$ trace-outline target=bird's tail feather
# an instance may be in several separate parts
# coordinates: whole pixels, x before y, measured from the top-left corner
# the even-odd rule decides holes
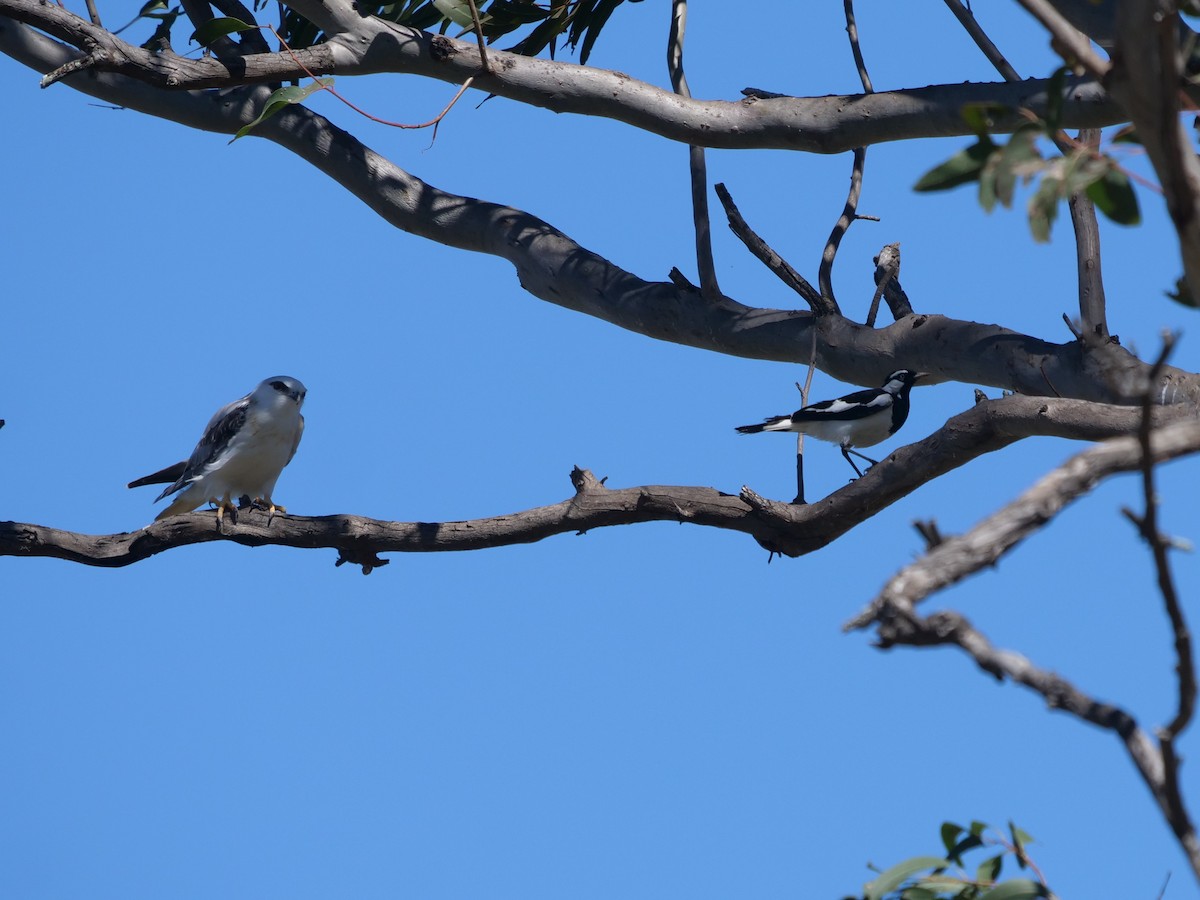
[[[186,467],[186,461],[180,461],[156,472],[130,482],[126,487],[133,488],[153,484],[174,484],[183,473]]]
[[[786,431],[791,429],[791,416],[776,416],[766,419],[762,423],[751,425],[737,426],[736,431],[741,434],[750,434],[759,433],[765,431]]]

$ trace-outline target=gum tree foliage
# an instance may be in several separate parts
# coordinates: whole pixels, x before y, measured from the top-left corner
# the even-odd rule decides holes
[[[706,487],[611,487],[576,469],[573,495],[555,505],[472,522],[403,523],[347,515],[274,519],[248,512],[234,526],[215,531],[210,512],[174,517],[133,535],[82,535],[38,524],[0,523],[0,552],[14,556],[48,556],[96,566],[124,566],[181,545],[217,540],[336,550],[366,572],[387,563],[378,554],[489,548],[599,527],[668,519],[743,533],[774,554],[793,557],[815,552],[917,488],[978,457],[1034,435],[1095,442],[967,533],[947,539],[927,525],[928,553],[900,572],[848,627],[875,630],[880,646],[957,645],[986,673],[1026,685],[1050,703],[1118,735],[1199,876],[1200,846],[1179,783],[1175,740],[1190,722],[1196,693],[1189,633],[1169,567],[1170,542],[1156,524],[1154,463],[1200,451],[1200,375],[1132,355],[1110,331],[1100,268],[1096,211],[1122,223],[1137,223],[1137,200],[1126,173],[1107,153],[1112,140],[1137,141],[1153,164],[1163,196],[1143,192],[1143,202],[1164,203],[1177,230],[1180,264],[1174,298],[1191,306],[1200,280],[1200,166],[1180,114],[1194,103],[1195,36],[1172,1],[1022,0],[1063,58],[1060,70],[1022,81],[960,0],[945,2],[999,73],[996,81],[875,92],[857,43],[852,3],[845,2],[848,31],[863,90],[856,96],[796,97],[750,88],[736,101],[692,98],[683,70],[687,4],[673,0],[669,25],[670,91],[589,65],[606,22],[622,12],[623,0],[412,0],[391,4],[301,0],[279,5],[223,0],[148,3],[140,12],[140,38],[108,21],[93,2],[78,10],[39,0],[0,0],[0,51],[41,74],[43,86],[59,85],[191,128],[269,141],[329,177],[398,229],[451,247],[494,255],[510,262],[530,296],[656,339],[749,358],[810,364],[844,381],[873,386],[901,365],[927,373],[927,380],[998,388],[975,405],[817,504],[804,504],[801,457],[796,501],[767,499],[746,488],[737,497]],[[603,117],[690,147],[697,283],[675,269],[665,281],[646,281],[519,207],[461,197],[401,168],[303,104],[315,90],[337,89],[337,79],[382,73],[434,79],[561,113]],[[1174,630],[1179,685],[1175,716],[1152,736],[1128,711],[1099,702],[1021,655],[999,649],[957,612],[921,613],[923,599],[994,562],[1098,482],[1129,470],[1141,474],[1145,507],[1128,513],[1154,557],[1162,599]],[[897,245],[881,248],[870,309],[849,309],[834,295],[831,274],[841,237],[854,220],[868,147],[878,143],[960,135],[962,152],[930,165],[918,191],[976,185],[983,207],[1012,203],[1017,184],[1034,185],[1028,212],[1033,239],[1043,238],[1062,209],[1071,217],[1079,264],[1078,317],[1068,323],[1075,339],[1061,343],[991,324],[949,318],[904,294]],[[797,156],[853,151],[850,192],[824,252],[814,286],[756,234],[727,189],[705,178],[704,148],[789,150]],[[711,252],[709,196],[747,247],[798,295],[802,310],[757,308],[721,292]],[[1044,882],[1024,880],[1028,891],[1043,892]],[[952,835],[946,860],[957,862]],[[971,887],[985,896],[986,878]]]

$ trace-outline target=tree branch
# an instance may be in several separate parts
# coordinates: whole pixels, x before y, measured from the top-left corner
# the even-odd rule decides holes
[[[715,190],[725,210],[730,228],[752,254],[766,265],[768,269],[803,298],[815,315],[836,315],[841,313],[835,301],[823,297],[819,292],[748,225],[724,184],[717,183]]]
[[[384,521],[349,515],[313,517],[276,516],[268,528],[266,514],[244,510],[237,523],[217,532],[211,513],[191,513],[156,522],[137,532],[106,535],[85,535],[27,523],[0,522],[0,556],[44,556],[103,567],[126,566],[174,547],[226,539],[248,546],[278,545],[304,548],[337,547],[345,558],[375,561],[378,553],[461,551],[535,542],[557,534],[654,521],[688,522],[747,534],[772,553],[795,557],[816,551],[934,478],[1023,438],[1038,435],[1092,440],[1132,432],[1140,419],[1140,409],[1074,401],[1014,397],[980,403],[952,418],[931,436],[895,451],[863,476],[814,505],[802,506],[765,499],[746,487],[736,496],[705,487],[645,486],[615,490],[604,488],[590,473],[577,469],[572,474],[576,495],[557,504],[506,515],[460,522],[414,523]],[[1200,423],[1189,422],[1191,443],[1155,446],[1156,459],[1200,450]],[[1163,410],[1155,418],[1186,414],[1187,410]]]
[[[807,364],[814,318],[804,311],[753,308],[724,297],[714,304],[670,283],[643,280],[575,242],[548,223],[521,210],[439,190],[404,171],[326,119],[297,104],[261,124],[251,135],[278,143],[335,180],[395,227],[441,244],[503,257],[513,265],[524,288],[536,297],[654,338],[742,357]],[[1149,368],[1116,344],[1105,345],[1080,360],[1078,343],[1055,344],[994,326],[924,315],[906,317],[885,328],[867,329],[840,316],[824,317],[817,337],[820,368],[841,381],[873,385],[901,365],[964,382],[1007,389],[1032,396],[1055,395],[1117,404],[1140,404]],[[270,91],[266,86],[219,92],[165,92],[119,75],[95,72],[68,80],[73,88],[110,102],[202,130],[232,134],[256,117]],[[75,56],[67,47],[25,26],[0,20],[0,50],[40,71],[51,71]],[[1200,402],[1200,376],[1168,367],[1162,378],[1163,403]]]
[[[892,577],[866,609],[846,624],[846,631],[867,628],[897,604],[911,606],[998,561],[1022,540],[1044,527],[1065,507],[1093,489],[1099,482],[1118,473],[1138,470],[1142,466],[1143,450],[1137,435],[1116,437],[1077,455],[1046,475],[1013,502],[983,520],[963,535],[948,538]],[[1188,416],[1153,430],[1150,458],[1156,463],[1200,450],[1200,421]],[[981,406],[1004,401],[985,401]]]
[[[1004,79],[1009,82],[1017,82],[1021,80],[1020,76],[979,24],[971,10],[964,6],[961,0],[945,0],[947,6],[959,21],[972,39]]]
[[[12,34],[24,22],[78,48],[91,39],[106,50],[93,65],[97,71],[118,73],[169,90],[223,88],[304,78],[306,69],[316,74],[359,75],[388,72],[420,75],[459,85],[472,75],[479,90],[557,112],[605,117],[690,145],[735,149],[768,148],[831,154],[883,142],[926,137],[964,136],[973,133],[959,112],[964,104],[985,104],[1014,110],[995,117],[994,133],[1010,132],[1025,121],[1017,109],[1046,114],[1048,80],[1033,80],[1012,84],[955,84],[863,95],[738,100],[689,100],[616,72],[491,50],[491,71],[483,74],[478,49],[473,43],[425,33],[354,13],[332,17],[307,10],[322,4],[304,4],[305,14],[332,34],[324,43],[290,54],[249,54],[235,61],[156,54],[126,43],[56,5],[35,0],[0,0],[0,51],[33,65],[19,54],[31,41]],[[1099,127],[1125,121],[1126,115],[1095,81],[1071,81],[1063,109],[1063,127]]]
[[[1200,164],[1179,118],[1182,87],[1178,45],[1179,15],[1159,2],[1139,3],[1123,2],[1118,4],[1117,39],[1112,70],[1108,83],[1113,95],[1126,108],[1159,178],[1168,209],[1178,234],[1185,276],[1193,294],[1200,289]]]
[[[1028,658],[1016,652],[998,649],[961,614],[943,611],[926,617],[917,616],[910,605],[899,602],[889,607],[879,624],[880,646],[886,649],[900,644],[920,647],[939,646],[958,646],[969,654],[979,668],[1000,680],[1008,679],[1029,688],[1042,696],[1050,708],[1065,711],[1085,721],[1116,733],[1121,739],[1129,755],[1187,855],[1194,872],[1200,877],[1200,845],[1184,808],[1178,786],[1168,781],[1165,754],[1158,751],[1130,713],[1120,707],[1093,698],[1059,675],[1034,665]]]
[[[716,302],[721,296],[712,249],[705,154],[702,146],[690,145],[688,149],[692,206],[698,273],[702,295],[711,302]],[[686,0],[673,0],[667,52],[668,69],[674,90],[681,97],[692,99],[683,66],[683,48],[688,10]]]
[[[1099,229],[1093,202],[1083,193],[1075,193],[1069,197],[1069,207],[1075,235],[1078,276],[1078,287],[1081,328],[1081,340],[1089,347],[1104,343],[1110,339],[1106,319],[1106,303],[1101,266]],[[1099,130],[1085,129],[1079,133],[1079,142],[1092,147],[1098,146],[1100,135]]]

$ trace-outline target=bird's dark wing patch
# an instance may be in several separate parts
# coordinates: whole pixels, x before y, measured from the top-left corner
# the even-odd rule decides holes
[[[178,480],[187,466],[187,461],[180,461],[156,472],[130,482],[126,487],[131,488],[154,484],[171,484]]]
[[[161,493],[155,502],[181,489],[201,475],[205,468],[221,456],[233,438],[245,422],[250,394],[221,408],[211,419],[178,479]]]

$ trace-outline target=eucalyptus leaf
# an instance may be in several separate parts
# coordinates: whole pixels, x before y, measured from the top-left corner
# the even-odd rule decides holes
[[[893,891],[915,874],[930,869],[940,869],[945,867],[946,862],[943,858],[930,856],[917,856],[901,862],[887,869],[865,886],[865,900],[880,900]]]
[[[977,142],[924,174],[914,186],[914,191],[923,192],[946,190],[978,180],[980,173],[991,154],[996,151],[997,146],[989,137],[983,136]]]
[[[333,77],[318,78],[306,86],[290,86],[278,89],[271,94],[259,115],[251,122],[241,128],[228,143],[232,143],[247,134],[254,128],[289,105],[301,102],[316,91],[324,89],[332,85],[334,81]]]
[[[461,27],[470,28],[474,27],[474,20],[470,6],[467,0],[433,0],[434,7],[446,17]]]
[[[1027,879],[1013,879],[995,887],[980,896],[980,900],[1034,900],[1034,898],[1045,898],[1049,896],[1048,890],[1040,883]]]
[[[233,17],[217,17],[206,22],[197,29],[189,38],[189,42],[194,42],[206,47],[221,37],[237,32],[255,30],[256,26]]]

